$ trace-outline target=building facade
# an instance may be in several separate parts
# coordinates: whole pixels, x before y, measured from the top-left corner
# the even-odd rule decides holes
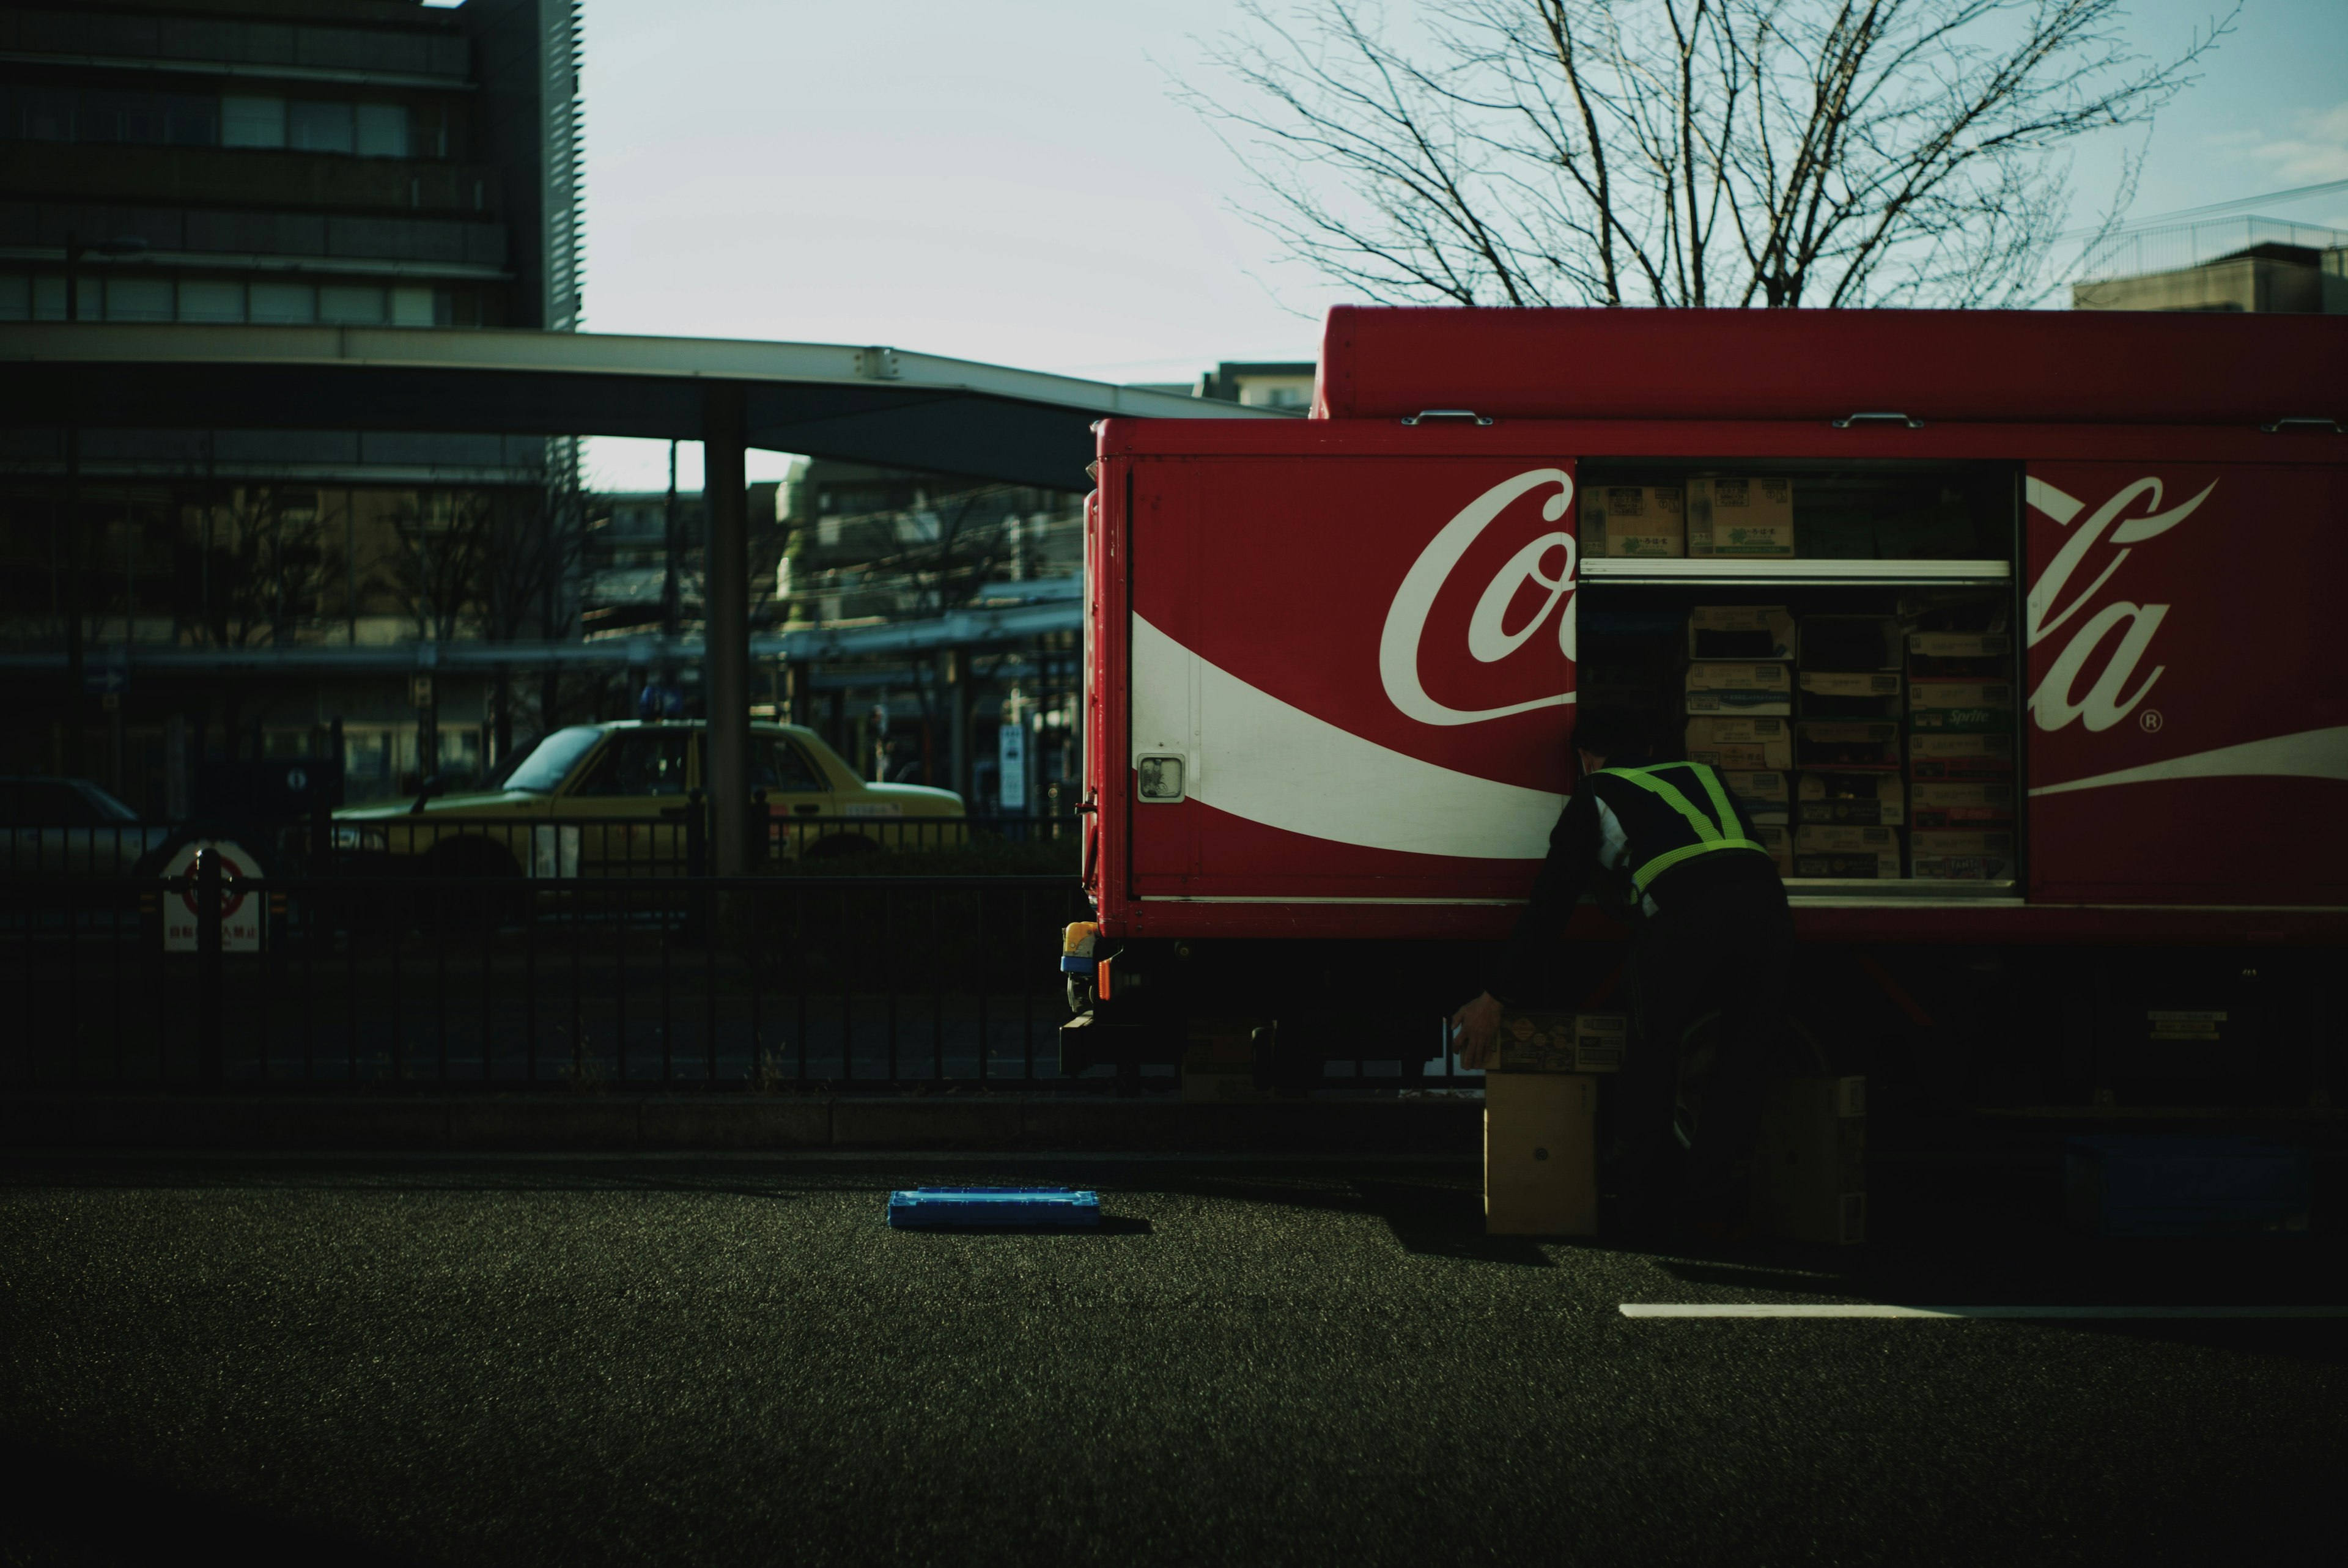
[[[317,325],[573,328],[580,319],[582,254],[578,0],[472,0],[453,9],[386,0],[63,0],[0,9],[0,321],[194,323],[215,328]],[[563,636],[578,629],[585,535],[573,443],[532,437],[185,428],[79,432],[63,409],[57,426],[0,433],[0,641],[55,648],[76,626],[91,665],[151,644],[227,649]],[[559,683],[432,680],[427,653],[419,678],[303,678],[259,670],[188,681],[132,679],[100,705],[66,691],[0,731],[0,771],[75,772],[99,779],[149,813],[176,809],[177,752],[320,753],[339,720],[354,796],[394,793],[427,774],[475,778],[559,691]]]

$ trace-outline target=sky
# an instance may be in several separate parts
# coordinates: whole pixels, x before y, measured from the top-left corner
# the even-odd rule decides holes
[[[876,344],[1116,381],[1189,381],[1220,360],[1313,358],[1322,311],[1345,295],[1297,267],[1232,207],[1246,187],[1235,158],[1172,92],[1179,82],[1215,86],[1204,46],[1245,20],[1235,0],[586,0],[587,329],[601,332]],[[2149,135],[2083,147],[2073,171],[2081,221],[2106,204],[2126,149],[2140,146],[2146,158],[2132,220],[2348,176],[2348,0],[2250,0],[2192,88],[2164,112]],[[2209,0],[2133,0],[2127,40],[2146,55],[2175,53],[2223,6]],[[656,487],[665,483],[665,449],[654,443],[593,442],[588,477],[599,488]],[[2272,215],[2348,229],[2348,197],[2274,204]],[[779,477],[784,458],[753,453],[753,477]],[[680,484],[698,487],[698,453],[681,454]]]

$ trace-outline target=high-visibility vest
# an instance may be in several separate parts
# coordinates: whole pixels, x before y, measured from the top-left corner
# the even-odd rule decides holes
[[[1631,873],[1633,903],[1643,898],[1656,877],[1674,866],[1705,854],[1741,850],[1767,855],[1766,847],[1746,836],[1717,773],[1705,764],[1679,762],[1633,768],[1606,768],[1594,776],[1616,777],[1653,794],[1676,813],[1677,824],[1655,813],[1653,831],[1633,835],[1632,850],[1648,857]],[[1713,809],[1709,815],[1683,790],[1663,775],[1683,773],[1702,788]],[[1658,835],[1670,840],[1676,826],[1685,828],[1682,841],[1660,847],[1652,840]]]

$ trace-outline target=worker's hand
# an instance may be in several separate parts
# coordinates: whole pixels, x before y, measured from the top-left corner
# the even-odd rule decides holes
[[[1461,1068],[1483,1069],[1498,1030],[1503,1003],[1487,991],[1457,1009],[1451,1021],[1453,1045],[1459,1053]]]

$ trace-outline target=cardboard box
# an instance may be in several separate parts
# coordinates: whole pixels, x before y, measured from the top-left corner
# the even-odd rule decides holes
[[[2014,772],[2014,739],[2010,728],[2002,733],[1910,734],[1908,739],[1909,774],[1911,781],[2010,779]]]
[[[1794,876],[1790,827],[1779,825],[1766,825],[1756,824],[1755,829],[1756,839],[1767,852],[1781,879]]]
[[[1792,559],[1797,551],[1791,481],[1784,477],[1698,477],[1690,479],[1686,486],[1687,552],[1688,556]]]
[[[1782,718],[1716,715],[1690,718],[1684,738],[1687,759],[1725,772],[1786,771],[1793,765],[1793,738],[1789,722]]]
[[[1735,798],[1748,807],[1786,806],[1791,803],[1790,775],[1782,772],[1722,771],[1721,775],[1724,784]]]
[[[1685,677],[1685,712],[1690,714],[1744,713],[1791,717],[1793,687],[1792,666],[1784,663],[1719,661],[1690,663]]]
[[[1484,1160],[1486,1229],[1493,1235],[1591,1235],[1598,1230],[1595,1134],[1596,1079],[1591,1075],[1540,1072],[1488,1072],[1485,1081]]]
[[[1844,853],[1797,855],[1794,861],[1794,874],[1797,878],[1849,880],[1852,879],[1894,880],[1902,878],[1900,855],[1893,853]]]
[[[2281,1146],[2250,1136],[2116,1135],[2071,1139],[2065,1152],[2065,1212],[2073,1230],[2100,1237],[2300,1235],[2309,1230],[2312,1206],[2312,1158],[2307,1149]]]
[[[1900,846],[1900,830],[1895,827],[1860,825],[1805,824],[1795,829],[1795,852],[1796,856],[1856,854],[1898,856]]]
[[[1753,661],[1783,661],[1796,659],[1799,641],[1796,620],[1784,607],[1750,606],[1697,607],[1690,611],[1688,622],[1690,659]]]
[[[1898,770],[1900,725],[1885,722],[1805,721],[1796,725],[1796,754],[1801,768],[1832,771]]]
[[[2013,728],[2016,689],[2011,681],[1911,677],[1908,684],[1910,730],[1921,733],[1992,733]]]
[[[1907,646],[1911,656],[1978,659],[2008,657],[2013,652],[2013,640],[2009,632],[1915,631],[1910,634]]]
[[[1599,485],[1582,490],[1581,511],[1581,543],[1584,555],[1625,558],[1679,558],[1686,555],[1686,532],[1684,492],[1677,487]]]
[[[1901,677],[1895,671],[1858,672],[1812,671],[1805,669],[1798,677],[1799,711],[1805,718],[1864,722],[1898,720],[1903,712]]]
[[[1806,672],[1860,673],[1898,672],[1901,668],[1902,625],[1897,618],[1878,615],[1814,614],[1801,617],[1802,666]]]
[[[1591,1073],[1618,1071],[1622,1064],[1628,1032],[1628,1015],[1617,1014],[1528,1011],[1502,1014],[1493,1071],[1514,1072]]]
[[[1919,781],[1910,789],[1912,825],[1921,828],[1964,828],[2013,822],[2017,805],[2012,783],[1985,781],[1940,782]]]
[[[1780,1080],[1770,1084],[1763,1102],[1753,1173],[1753,1221],[1759,1233],[1775,1239],[1839,1245],[1863,1243],[1866,1233],[1865,1133],[1865,1080],[1860,1077]]]
[[[2003,881],[2011,879],[2016,875],[2015,839],[2012,831],[1919,829],[1910,835],[1913,875],[1920,878]]]
[[[1799,775],[1796,819],[1805,825],[1843,825],[1895,827],[1905,820],[1903,786],[1899,776],[1889,773],[1848,774],[1812,772]]]

